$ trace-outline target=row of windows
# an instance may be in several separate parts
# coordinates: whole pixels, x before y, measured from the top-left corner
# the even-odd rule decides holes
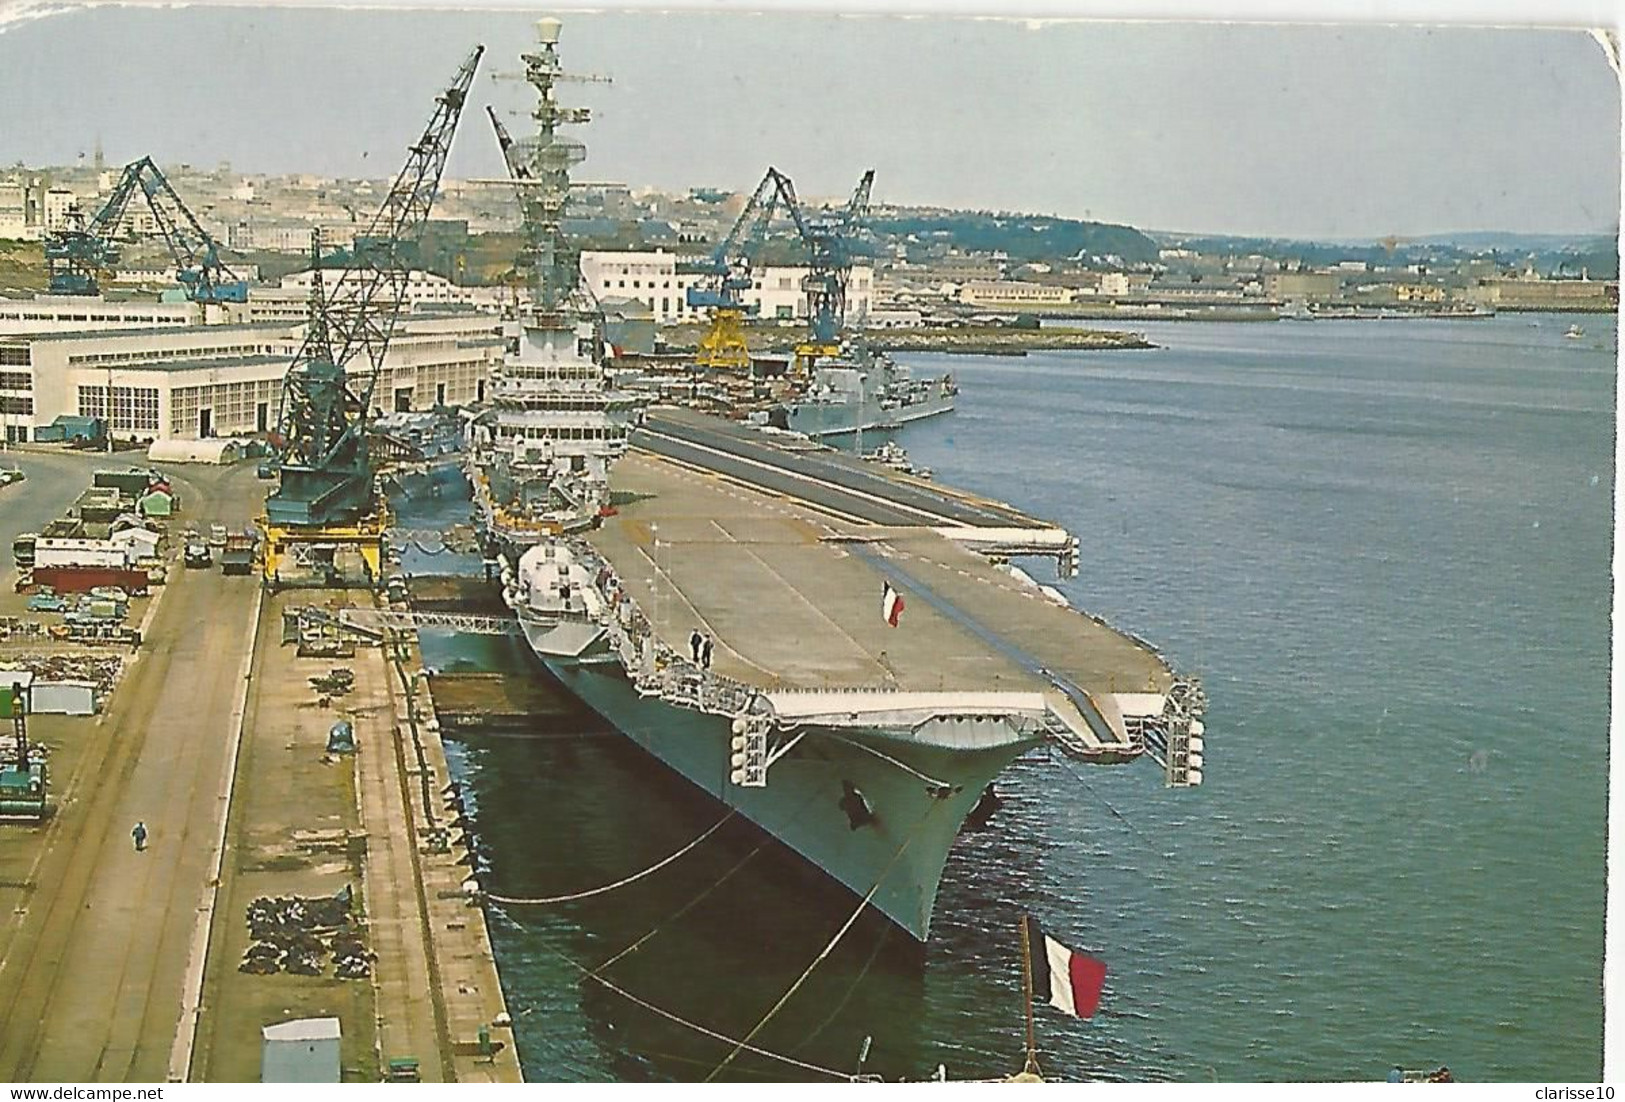
[[[666,280],[661,283],[661,289],[671,289],[671,280]],[[642,281],[635,279],[631,283],[634,289],[641,289]],[[623,289],[627,287],[626,280],[617,280],[617,287]],[[606,279],[602,281],[604,289],[611,289],[611,280]],[[678,279],[678,289],[681,290],[688,285],[684,280]],[[648,289],[655,290],[655,282],[651,279],[648,284]]]
[[[31,377],[28,373],[0,371],[0,390],[26,391],[32,389],[31,382]]]
[[[616,440],[625,439],[630,429],[626,426],[619,426],[587,428],[576,427],[566,428],[542,428],[533,426],[517,430],[504,429],[499,432],[501,439],[511,439],[516,437],[579,440]]]
[[[275,426],[280,405],[282,381],[277,379],[176,388],[171,393],[171,433],[183,437],[200,436],[205,419],[214,435],[261,432]],[[379,395],[397,394],[421,408],[429,404],[430,396],[442,405],[485,400],[485,373],[479,361],[467,361],[418,369],[415,387],[395,387],[388,373],[380,381]]]
[[[157,388],[114,387],[112,391],[112,410],[110,418],[107,409],[107,388],[99,386],[79,386],[78,391],[78,415],[108,420],[112,431],[155,432],[159,429]]]
[[[27,366],[31,363],[31,350],[28,345],[0,347],[0,365]]]
[[[268,355],[273,353],[273,345],[242,344],[209,348],[172,349],[70,356],[68,360],[70,365],[90,365],[132,362],[143,362],[168,359],[182,361],[205,358],[221,358],[231,356]]]
[[[33,399],[29,396],[0,396],[0,415],[19,415],[30,416],[34,413]]]
[[[19,321],[54,321],[67,320],[133,324],[186,325],[187,318],[180,316],[164,316],[156,317],[141,315],[126,316],[116,315],[69,315],[45,313],[0,312],[0,320]]]

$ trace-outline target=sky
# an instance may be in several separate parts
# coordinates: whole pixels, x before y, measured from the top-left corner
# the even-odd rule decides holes
[[[624,11],[562,14],[565,65],[614,82],[567,86],[562,99],[593,108],[594,123],[576,131],[590,152],[575,177],[681,190],[695,185],[749,190],[770,163],[791,175],[804,195],[844,195],[873,166],[878,201],[1057,214],[1155,229],[1286,237],[1352,238],[1490,230],[1574,234],[1613,231],[1620,211],[1620,84],[1596,42],[1579,29],[1003,20],[944,17]],[[450,176],[500,176],[503,169],[482,108],[526,109],[529,88],[490,80],[491,70],[517,70],[536,11],[396,11],[234,7],[95,7],[8,24],[0,42],[0,165],[69,163],[100,141],[110,164],[150,155],[162,164],[230,162],[237,171],[391,176],[432,108],[432,98],[476,41],[489,48],[447,170]],[[529,120],[504,117],[517,136]]]

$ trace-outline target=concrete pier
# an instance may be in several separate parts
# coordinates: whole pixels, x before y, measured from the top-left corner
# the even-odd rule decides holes
[[[410,647],[405,654],[404,685],[392,650],[362,647],[352,659],[298,658],[295,646],[278,646],[276,632],[284,609],[310,600],[309,593],[285,593],[265,602],[253,697],[240,769],[242,788],[234,803],[231,853],[211,945],[209,980],[192,1079],[233,1082],[256,1077],[259,1047],[257,1023],[299,1017],[338,1017],[345,1037],[342,1054],[346,1078],[370,1082],[388,1074],[392,1062],[411,1061],[424,1082],[518,1082],[521,1078],[506,1013],[484,917],[465,892],[466,851],[437,836],[451,818],[442,804],[447,772],[443,747],[433,725],[422,722],[421,675]],[[329,896],[348,886],[358,892],[363,942],[376,957],[369,980],[341,980],[330,976],[246,975],[235,971],[249,943],[242,916],[259,896]],[[310,684],[338,667],[352,672],[353,690],[327,699]],[[341,720],[353,725],[355,754],[328,754],[328,732]],[[366,592],[324,593],[325,603],[372,604]]]
[[[414,1060],[424,1081],[517,1082],[521,1077],[483,914],[464,893],[468,859],[455,834],[442,836],[446,758],[434,722],[409,722],[407,696],[425,692],[414,649],[405,650],[405,685],[384,650],[364,647],[348,660],[301,658],[281,641],[281,611],[288,603],[373,600],[365,593],[263,595],[255,578],[181,568],[177,558],[152,598],[131,603],[146,640],[136,652],[92,649],[28,632],[0,640],[0,667],[31,655],[119,654],[125,666],[99,717],[31,716],[30,735],[48,753],[54,814],[43,823],[0,822],[0,1081],[257,1081],[263,1026],[297,1017],[339,1017],[345,1081],[376,1081],[395,1060]],[[248,944],[247,907],[260,896],[327,896],[352,890],[360,938],[377,957],[370,978],[339,979],[329,963],[318,976],[240,972]],[[6,534],[37,529],[68,506],[97,467],[119,465],[107,456],[28,451],[13,456],[30,476],[0,501]],[[170,526],[247,525],[263,492],[250,466],[170,470],[184,505]],[[0,571],[0,617],[32,622],[7,561]],[[352,722],[360,750],[352,755],[327,754],[328,731],[340,718]],[[352,670],[353,690],[342,695],[320,694],[309,682],[339,665]],[[130,832],[139,819],[148,829],[146,850],[137,853]],[[413,699],[411,717],[433,716],[425,701]]]

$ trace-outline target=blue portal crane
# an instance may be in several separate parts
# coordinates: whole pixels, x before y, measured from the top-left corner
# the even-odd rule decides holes
[[[99,294],[101,278],[116,267],[121,257],[118,242],[126,215],[136,194],[142,195],[173,260],[177,279],[189,300],[202,303],[246,302],[247,287],[221,259],[219,244],[205,231],[149,156],[127,165],[106,203],[87,223],[76,209],[71,215],[73,226],[52,233],[45,242],[50,294]]]
[[[786,179],[783,193],[787,208],[795,223],[807,250],[809,271],[802,284],[808,301],[810,338],[796,348],[798,369],[805,370],[820,356],[832,356],[839,353],[841,334],[845,319],[846,294],[855,252],[856,239],[861,221],[867,212],[875,173],[871,169],[866,171],[845,207],[808,213],[803,210]]]
[[[874,169],[868,169],[845,206],[836,210],[822,210],[805,217],[795,205],[796,226],[808,248],[808,275],[801,285],[808,296],[808,316],[812,323],[807,342],[796,348],[796,359],[804,364],[819,356],[833,356],[840,351],[840,333],[847,320],[847,284],[851,279],[851,262],[859,224],[869,210],[869,193],[874,186]]]

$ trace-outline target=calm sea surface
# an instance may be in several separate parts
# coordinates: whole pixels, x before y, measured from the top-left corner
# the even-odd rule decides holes
[[[891,1077],[1003,1075],[1020,1068],[1022,1023],[1015,920],[1029,909],[1058,937],[1109,962],[1102,1012],[1083,1023],[1040,1009],[1042,1067],[1057,1079],[1186,1080],[1380,1079],[1388,1067],[1448,1064],[1462,1080],[1583,1081],[1600,1077],[1615,364],[1613,319],[1503,316],[1491,320],[1142,325],[1159,350],[989,358],[907,357],[917,369],[954,371],[962,386],[959,410],[898,437],[940,480],[991,495],[1067,525],[1082,538],[1082,573],[1058,584],[1070,599],[1155,642],[1182,668],[1202,674],[1210,697],[1206,786],[1165,792],[1154,766],[1071,768],[1040,755],[1021,760],[999,783],[1008,803],[987,829],[962,836],[947,867],[931,940],[922,950],[880,921],[861,920],[756,1042],[819,1067],[852,1070],[865,1037],[873,1037],[867,1070]],[[748,826],[730,827],[649,880],[585,903],[493,912],[493,934],[526,1074],[533,1080],[703,1080],[729,1049],[581,976],[652,932],[604,977],[659,1009],[736,1037],[754,1026],[845,920],[854,902]],[[547,895],[589,888],[645,867],[717,821],[718,807],[614,736],[583,723],[525,738],[480,737],[450,748],[476,802],[485,881],[503,895]],[[441,648],[439,662],[525,663],[508,643]],[[820,1078],[817,1074],[753,1056],[730,1065],[731,1079]],[[446,499],[425,503],[423,516],[460,519],[465,507]]]

